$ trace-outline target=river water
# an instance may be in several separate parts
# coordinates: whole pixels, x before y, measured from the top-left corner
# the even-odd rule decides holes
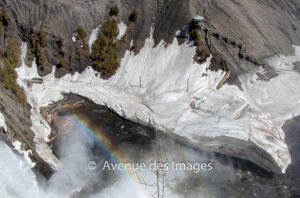
[[[270,197],[275,198],[300,197],[299,165],[300,161],[297,152],[300,148],[299,136],[300,128],[300,118],[296,118],[286,123],[284,127],[293,162],[289,167],[286,175],[275,175],[261,169],[250,162],[212,153],[206,153],[182,144],[171,137],[167,136],[148,127],[123,119],[106,108],[85,100],[79,105],[57,108],[55,118],[52,124],[57,136],[51,145],[55,153],[60,159],[60,170],[52,175],[47,181],[37,180],[34,175],[22,160],[13,153],[7,146],[1,143],[2,157],[0,164],[1,171],[0,176],[0,189],[1,197],[23,197],[28,194],[32,197],[100,197],[115,198],[138,197],[157,197],[158,190],[161,196],[175,198],[179,197],[190,198],[231,198]],[[136,170],[113,170],[113,165],[122,163],[135,164],[140,167]],[[167,168],[160,171],[148,167],[158,161],[164,163]],[[83,98],[74,98],[62,102],[70,104],[77,102]],[[173,167],[178,162],[186,166],[180,170]],[[49,108],[53,109],[62,104],[56,104]],[[145,164],[145,169],[141,168],[141,164]],[[156,185],[159,180],[159,191]],[[22,178],[15,180],[11,177]],[[156,179],[159,172],[160,178]],[[21,191],[27,191],[24,195]]]

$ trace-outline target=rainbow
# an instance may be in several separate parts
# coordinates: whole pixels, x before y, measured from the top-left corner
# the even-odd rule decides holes
[[[125,164],[130,162],[122,153],[118,148],[118,146],[113,143],[100,127],[95,127],[90,124],[89,120],[84,118],[83,116],[79,116],[71,112],[66,109],[61,110],[73,119],[72,120],[80,127],[80,129],[83,131],[90,137],[96,141],[99,146],[107,152],[115,163],[120,163]],[[129,182],[128,185],[132,185],[138,194],[140,198],[153,198],[153,189],[151,190],[145,185],[141,183],[141,179],[138,174],[134,171],[129,169],[125,171],[122,171]],[[216,196],[212,186],[206,182],[204,177],[201,177],[202,182],[203,186],[207,193],[209,198],[215,198]],[[184,146],[182,150],[182,154],[186,156],[189,159],[195,159],[199,157],[193,150],[192,148]]]
[[[80,129],[85,132],[91,137],[95,140],[96,140],[99,145],[110,154],[110,156],[116,163],[120,163],[124,164],[129,163],[129,160],[122,154],[123,153],[116,148],[118,148],[106,135],[101,128],[97,127],[92,127],[87,120],[72,113],[67,110],[61,110],[65,113],[72,118],[74,122],[79,125]],[[147,189],[145,185],[140,183],[140,179],[135,171],[131,170],[127,170],[122,172],[126,174],[124,174],[128,180],[137,190],[137,192],[141,198],[152,198],[150,191],[148,190]]]

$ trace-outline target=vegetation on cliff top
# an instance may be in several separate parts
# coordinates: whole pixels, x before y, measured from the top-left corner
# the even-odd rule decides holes
[[[58,67],[66,67],[66,62],[64,58],[65,57],[60,57],[59,64],[58,62]]]
[[[46,37],[47,33],[44,29],[40,29],[38,33],[38,38],[40,46],[43,48],[47,46],[47,41]]]
[[[4,10],[2,10],[0,16],[0,36],[2,33],[3,26],[6,28],[10,21],[10,15]],[[4,35],[5,39],[6,38],[8,37],[7,30]]]
[[[61,68],[66,67],[66,62],[64,58],[64,54],[65,54],[63,49],[64,43],[64,39],[61,37],[60,36],[56,42],[58,49],[58,55],[57,55],[59,59],[59,61],[57,65],[57,67]]]
[[[111,7],[110,12],[109,11],[110,16],[118,16],[119,12],[119,8],[115,5],[116,6]]]
[[[78,25],[77,28],[77,33],[76,40],[82,40],[86,38],[87,37],[87,33],[81,25]]]
[[[43,70],[45,70],[47,65],[47,59],[43,48],[47,46],[47,38],[46,40],[47,33],[45,30],[41,29],[39,31],[35,31],[32,35],[30,45],[31,43],[31,52],[36,58],[36,62],[38,66],[39,67]]]
[[[118,32],[118,27],[116,19],[112,18],[108,19],[106,19],[102,26],[101,30],[102,30],[98,37],[93,46],[93,49],[91,54],[91,58],[94,62],[94,65],[103,75],[108,76],[114,73],[119,66],[120,62],[119,61],[119,54],[121,43],[122,41],[117,40]]]
[[[10,21],[10,16],[4,9],[1,13],[1,14],[0,18],[3,25],[8,25],[8,24]]]
[[[7,43],[6,47],[1,54],[0,58],[2,63],[0,66],[0,82],[4,84],[5,88],[11,91],[15,96],[18,101],[19,102],[23,105],[27,104],[26,103],[26,96],[23,89],[18,85],[16,81],[17,77],[17,73],[16,73],[15,69],[20,63],[19,56],[20,58],[19,50],[19,46],[17,41],[8,40]]]
[[[36,56],[37,65],[41,67],[42,70],[45,70],[47,65],[47,59],[44,51],[39,43],[38,43],[36,47],[36,52],[35,50]]]
[[[195,29],[190,32],[190,36],[191,40],[195,41],[194,42],[195,47],[196,46],[200,45],[201,38],[200,34],[198,30]]]
[[[138,12],[135,8],[131,14],[130,13],[129,20],[131,20],[129,21],[136,22],[138,16]]]

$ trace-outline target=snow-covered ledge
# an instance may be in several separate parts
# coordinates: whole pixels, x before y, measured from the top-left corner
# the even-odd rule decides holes
[[[128,119],[155,127],[187,143],[199,148],[217,152],[250,160],[259,165],[271,171],[284,173],[291,160],[285,140],[285,135],[281,128],[285,121],[300,113],[300,75],[286,67],[278,68],[279,75],[268,81],[262,81],[258,79],[257,73],[264,73],[263,69],[259,68],[240,77],[243,90],[233,85],[226,84],[217,90],[216,87],[224,76],[225,72],[219,71],[215,72],[208,70],[210,59],[205,63],[201,65],[193,62],[193,57],[195,53],[195,47],[186,43],[179,46],[176,39],[166,47],[164,42],[153,48],[154,42],[152,37],[145,41],[145,45],[137,55],[127,52],[121,62],[121,66],[113,77],[107,80],[100,79],[90,66],[82,73],[68,74],[58,79],[54,76],[55,66],[52,73],[42,78],[43,84],[34,84],[29,88],[25,82],[34,78],[41,78],[37,72],[37,68],[35,64],[30,68],[24,64],[24,50],[26,50],[26,44],[22,43],[22,66],[17,69],[19,83],[25,88],[28,100],[33,107],[32,118],[33,124],[40,120],[44,123],[32,128],[37,132],[36,136],[44,137],[49,131],[49,127],[38,113],[40,107],[46,106],[52,102],[62,99],[62,93],[73,93],[89,98],[97,104],[106,105],[120,115]],[[38,133],[42,131],[42,124],[46,132]],[[299,50],[296,55],[299,59]]]

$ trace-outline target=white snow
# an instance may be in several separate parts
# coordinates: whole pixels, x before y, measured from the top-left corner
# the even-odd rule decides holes
[[[293,45],[294,51],[295,49],[295,54],[290,56],[278,55],[275,56],[270,58],[267,60],[269,64],[273,66],[275,69],[284,70],[293,70],[294,66],[293,63],[298,62],[300,61],[300,47]]]
[[[72,41],[75,42],[76,42],[77,33],[73,33],[72,36]]]
[[[34,78],[40,78],[38,74],[36,64],[34,59],[31,68],[26,66],[24,60],[26,56],[27,48],[27,43],[22,43],[21,50],[21,57],[22,63],[20,68],[16,68],[18,75],[17,83],[23,88],[27,97],[27,101],[31,106],[31,117],[32,124],[31,129],[35,134],[34,140],[36,143],[36,151],[52,168],[57,169],[58,163],[57,158],[53,155],[51,150],[46,142],[49,141],[48,137],[51,132],[51,128],[40,113],[40,109],[41,105],[38,97],[39,93],[34,93],[38,96],[33,95],[31,88],[27,84],[28,81]],[[42,104],[46,106],[48,104]]]
[[[117,39],[120,40],[124,34],[125,34],[127,29],[127,25],[121,21],[118,25],[119,33]]]
[[[265,150],[284,173],[291,160],[281,127],[286,120],[300,114],[300,107],[298,103],[300,96],[300,75],[293,71],[275,65],[280,75],[268,81],[260,81],[256,74],[264,72],[261,68],[239,77],[242,85],[243,91],[234,85],[224,85],[217,90],[217,86],[224,76],[226,72],[218,71],[209,71],[210,57],[205,64],[200,65],[193,62],[193,57],[195,53],[195,47],[185,44],[179,46],[176,39],[166,47],[164,41],[154,48],[154,42],[152,37],[145,41],[145,45],[136,56],[127,52],[121,61],[121,65],[116,74],[108,80],[103,80],[96,76],[96,72],[90,67],[80,74],[76,73],[72,75],[68,74],[58,80],[54,75],[55,66],[52,73],[42,78],[43,84],[35,84],[29,89],[25,82],[37,75],[37,68],[35,64],[30,68],[23,63],[17,70],[19,76],[18,81],[25,89],[28,101],[33,108],[31,109],[33,125],[32,129],[36,132],[36,139],[46,141],[50,128],[39,113],[39,108],[62,99],[62,93],[74,93],[88,98],[98,104],[105,105],[112,109],[120,115],[128,119],[150,125],[162,130],[171,135],[175,135],[195,146],[205,149],[248,159],[253,161],[262,166],[267,166],[248,153],[247,148],[252,144]],[[218,149],[222,146],[228,144],[233,148],[229,151]],[[281,58],[280,63],[286,60],[295,61],[288,58]],[[295,57],[300,57],[298,47],[297,48]],[[25,50],[27,44],[23,44],[21,49]],[[235,148],[245,149],[244,153]]]
[[[7,131],[7,126],[5,122],[5,119],[2,113],[0,111],[0,128],[3,128],[6,133]]]
[[[89,39],[89,43],[88,41],[90,52],[92,51],[92,47],[94,43],[97,39],[98,36],[101,32],[101,25],[98,26],[92,31],[90,36]]]
[[[27,151],[22,150],[21,145],[23,144],[19,141],[16,141],[11,144],[13,145],[15,150],[16,150],[21,154],[23,155],[25,159],[29,164],[32,167],[36,166],[35,165],[35,163],[31,161],[30,156],[29,158],[29,154],[32,154],[32,151],[31,150],[27,150]]]

